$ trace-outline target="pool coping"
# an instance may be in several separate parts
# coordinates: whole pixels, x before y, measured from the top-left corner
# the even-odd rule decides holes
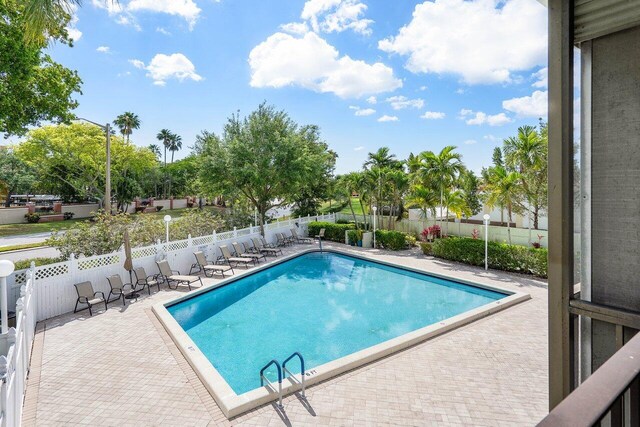
[[[527,293],[513,291],[495,286],[452,277],[413,267],[406,266],[332,248],[326,248],[321,252],[331,252],[409,271],[505,294],[505,297],[433,324],[402,335],[326,363],[307,371],[305,378],[305,386],[310,386],[372,362],[493,314],[531,298]],[[318,248],[310,248],[281,258],[244,272],[209,286],[203,287],[166,302],[154,304],[151,309],[227,418],[233,418],[257,407],[278,399],[278,391],[268,386],[260,387],[240,395],[236,394],[226,381],[168,311],[167,307],[234,282],[255,273],[309,253],[320,252]],[[287,395],[301,389],[300,374],[282,380],[282,396]]]

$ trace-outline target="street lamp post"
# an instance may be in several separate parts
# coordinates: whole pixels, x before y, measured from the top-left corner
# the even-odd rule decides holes
[[[110,137],[111,131],[110,124],[103,125],[84,118],[79,118],[79,119],[87,122],[99,127],[105,131],[106,135],[106,167],[105,186],[104,209],[107,210],[107,204],[109,213],[111,213],[112,209],[111,200],[111,144]]]
[[[377,216],[376,218],[377,207],[375,206],[372,207],[373,213],[373,246],[375,249],[376,245],[376,222]]]
[[[165,214],[164,219],[166,226],[166,244],[170,243],[169,242],[169,223],[171,222],[172,218],[170,215],[166,215]]]
[[[489,224],[490,216],[488,213],[483,216],[485,228],[485,271],[489,270],[488,269],[488,228]]]
[[[0,319],[1,325],[1,333],[5,335],[8,331],[8,306],[7,299],[8,301],[7,288],[7,277],[12,274],[15,269],[14,263],[8,260],[0,260],[0,307],[1,315]]]

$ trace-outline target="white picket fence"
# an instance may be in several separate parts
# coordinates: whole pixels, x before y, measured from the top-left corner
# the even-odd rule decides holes
[[[102,291],[107,295],[110,288],[106,278],[114,274],[120,274],[123,279],[129,280],[129,274],[123,267],[125,257],[124,250],[108,254],[77,258],[73,256],[67,261],[35,267],[34,271],[37,321],[43,320],[73,311],[77,296],[73,284],[85,281],[91,281],[95,291]],[[218,248],[222,245],[230,245],[233,241],[248,242],[253,237],[259,237],[259,227],[249,227],[214,234],[165,243],[159,242],[151,246],[132,248],[132,254],[134,267],[143,267],[147,274],[157,273],[156,261],[165,258],[169,261],[171,268],[187,274],[190,267],[195,261],[193,251],[203,251],[208,259],[215,259],[220,253]],[[302,235],[307,235],[307,223],[317,220],[335,222],[335,214],[321,216],[297,218],[265,224],[265,239],[274,243],[276,232],[287,232],[297,224]],[[18,270],[10,277],[9,284],[10,293],[9,302],[18,298],[19,289],[27,280],[27,270]]]
[[[33,267],[26,272],[27,282],[20,287],[20,296],[16,303],[16,328],[10,328],[6,334],[0,334],[0,427],[20,427],[21,421],[24,395],[36,325],[37,292],[34,292],[34,279],[35,271]]]
[[[548,241],[548,231],[523,228],[510,227],[510,230],[505,226],[496,226],[490,225],[488,232],[488,240],[499,242],[509,242],[509,232],[511,233],[511,244],[528,246],[532,243],[539,241],[542,247],[547,247]],[[438,221],[437,224],[442,226],[442,233],[453,236],[472,237],[472,233],[476,230],[480,233],[479,237],[484,240],[484,225],[478,224],[443,222]],[[414,234],[419,234],[427,227],[434,225],[433,219],[425,220],[413,220],[403,219],[400,221],[393,220],[393,229],[399,231]],[[376,222],[379,229],[389,229],[388,217],[381,218],[379,215]],[[353,221],[353,216],[345,214],[337,214],[337,219],[342,220]],[[364,221],[365,217],[361,215],[356,215],[358,221]],[[368,223],[372,223],[372,217],[367,215],[366,219]],[[540,240],[538,236],[542,237]]]

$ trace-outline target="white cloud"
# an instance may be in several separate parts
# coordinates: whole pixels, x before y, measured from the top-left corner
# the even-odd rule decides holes
[[[309,0],[305,2],[301,16],[301,18],[309,22],[313,31],[329,33],[334,32],[341,32],[349,29],[364,35],[371,35],[371,30],[370,26],[374,21],[362,17],[367,9],[367,5],[358,0]]]
[[[124,8],[120,2],[109,0],[91,0],[94,7],[105,10],[111,15],[118,14],[124,12]]]
[[[464,88],[458,88],[455,92],[456,94],[461,95],[467,92],[466,91]]]
[[[464,144],[468,145],[472,145],[477,143],[477,141],[473,139],[468,139],[470,140],[466,140],[465,139]]]
[[[434,120],[441,119],[445,118],[445,113],[443,112],[427,111],[422,115],[421,114],[420,118]]]
[[[485,135],[484,134],[483,139],[493,142],[499,141],[498,140],[498,138],[491,134],[487,134],[489,135]]]
[[[414,108],[421,109],[424,105],[424,99],[409,99],[404,96],[394,96],[386,99],[386,102],[390,103],[391,107],[395,110],[399,110],[407,108]]]
[[[147,70],[147,76],[153,79],[153,85],[164,86],[169,79],[176,79],[183,82],[186,78],[195,81],[199,81],[203,78],[195,72],[195,67],[191,61],[184,55],[180,53],[175,53],[170,55],[160,54],[156,54],[148,65],[145,66],[144,62],[134,59],[129,61],[134,67]]]
[[[167,36],[171,36],[172,34],[171,32],[162,27],[157,27],[156,30],[156,32]]]
[[[68,7],[67,12],[70,14],[71,18],[66,28],[69,37],[75,42],[81,39],[83,33],[77,28],[77,24],[79,20],[76,14],[78,7],[75,3],[70,3]]]
[[[402,86],[402,81],[395,77],[391,68],[381,63],[369,64],[360,60],[355,60],[346,55],[340,56],[338,51],[315,33],[310,32],[301,37],[297,37],[283,33],[275,33],[254,48],[249,54],[249,63],[251,70],[251,79],[250,83],[252,87],[273,87],[298,86],[323,93],[333,93],[342,98],[357,98],[368,95],[392,91]]]
[[[285,32],[290,33],[296,35],[301,35],[306,34],[309,30],[309,28],[306,22],[299,23],[295,22],[291,22],[293,23],[289,23],[281,25],[279,28]]]
[[[190,29],[192,29],[198,18],[201,10],[193,0],[131,0],[127,6],[127,10],[132,12],[139,11],[147,11],[163,13],[181,17],[188,23]]]
[[[536,80],[532,85],[533,87],[540,88],[547,88],[548,86],[548,67],[545,67],[532,74],[532,77],[536,79]]]
[[[400,29],[396,36],[381,40],[378,45],[381,50],[407,56],[406,68],[415,73],[458,74],[466,84],[491,83],[507,83],[513,79],[512,72],[524,71],[546,62],[547,54],[547,9],[536,1],[528,0],[434,0],[416,5],[411,22]]]
[[[420,91],[424,91],[428,89],[428,87],[423,85],[423,87],[422,85],[419,89]]]
[[[394,116],[384,115],[377,119],[378,122],[394,122],[399,120],[397,116]]]
[[[375,114],[376,110],[369,108],[365,109],[358,109],[355,113],[356,116],[369,116]]]
[[[96,50],[97,52],[104,53],[110,53],[110,48],[107,46],[99,46]]]
[[[548,91],[534,91],[532,95],[506,100],[503,101],[502,105],[505,110],[515,113],[519,117],[528,117],[543,118],[547,116],[548,102]]]
[[[355,147],[354,150],[355,151],[361,151],[366,147],[362,146],[357,146],[359,147]]]
[[[514,121],[504,113],[500,113],[493,115],[489,115],[483,112],[475,112],[471,110],[467,109],[462,109],[460,112],[460,118],[464,120],[467,125],[482,125],[487,124],[491,126],[501,126],[508,123]]]
[[[373,105],[377,103],[377,98],[375,96],[371,96],[366,99],[366,102]]]
[[[126,26],[130,26],[136,30],[137,31],[142,31],[142,27],[138,24],[133,16],[128,14],[124,14],[122,15],[118,15],[115,19],[116,22],[121,25]]]

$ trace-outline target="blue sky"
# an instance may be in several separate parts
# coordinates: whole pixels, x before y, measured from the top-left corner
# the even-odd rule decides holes
[[[438,0],[434,1],[336,0],[120,0],[120,4],[105,0],[87,0],[76,12],[71,34],[77,39],[73,48],[53,46],[54,59],[78,71],[84,81],[78,116],[101,122],[111,121],[120,112],[133,111],[141,117],[142,127],[131,136],[137,145],[156,143],[155,134],[163,127],[182,135],[185,147],[177,157],[184,156],[201,130],[220,131],[228,116],[238,110],[245,115],[264,100],[288,112],[296,122],[319,124],[324,139],[339,154],[337,173],[359,169],[368,153],[385,144],[401,158],[425,150],[438,150],[449,144],[457,145],[467,166],[476,171],[489,164],[493,148],[523,124],[536,124],[538,117],[546,117],[546,9],[534,0]]]

